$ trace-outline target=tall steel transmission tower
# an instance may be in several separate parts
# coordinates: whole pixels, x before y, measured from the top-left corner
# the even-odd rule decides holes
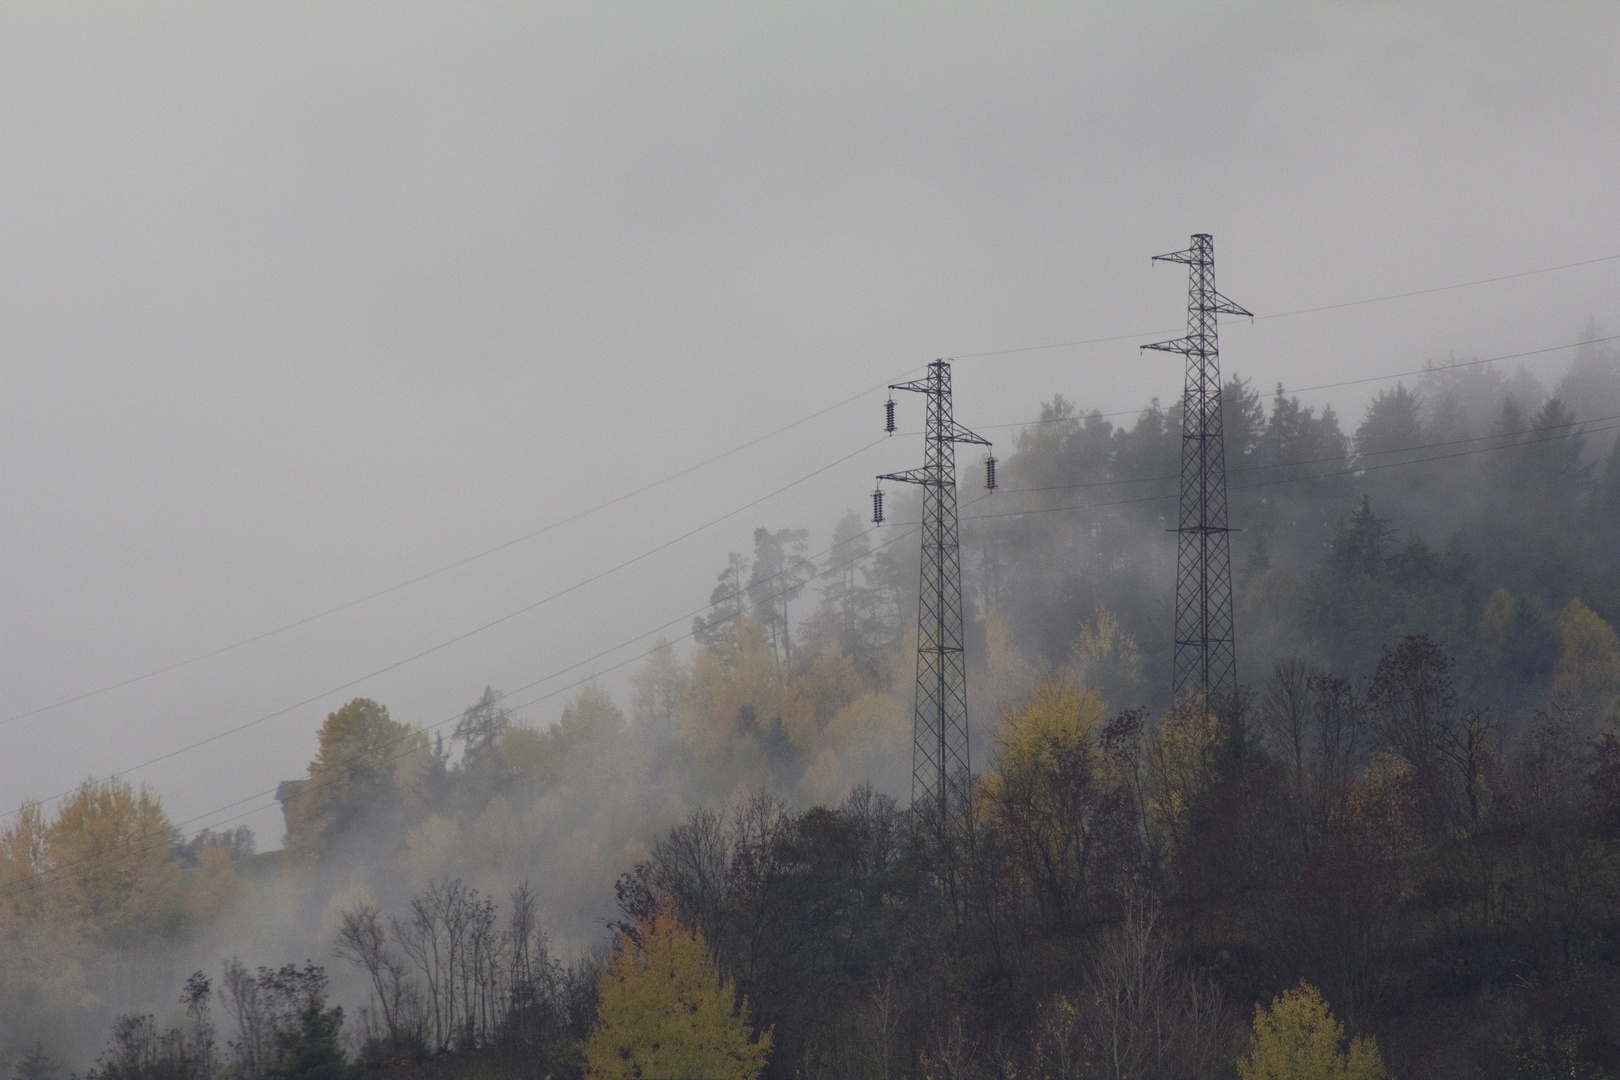
[[[923,393],[927,399],[924,466],[877,478],[923,486],[922,547],[918,618],[918,647],[914,726],[913,810],[934,818],[933,828],[943,834],[970,806],[971,774],[969,764],[965,662],[963,646],[963,616],[954,445],[960,443],[990,447],[991,443],[954,422],[950,364],[936,359],[923,379],[892,385],[890,389]],[[881,522],[881,495],[874,495],[874,518]],[[994,488],[992,464],[987,486]]]
[[[1229,702],[1237,690],[1232,587],[1217,330],[1217,315],[1253,315],[1220,294],[1215,288],[1211,234],[1194,234],[1190,249],[1153,257],[1157,260],[1189,265],[1188,334],[1182,338],[1141,346],[1146,349],[1181,353],[1187,358],[1183,410],[1173,677],[1173,699],[1178,702],[1198,693],[1211,703]]]

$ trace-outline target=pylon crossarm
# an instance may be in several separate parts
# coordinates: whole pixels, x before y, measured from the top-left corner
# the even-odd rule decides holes
[[[930,475],[932,471],[925,468],[918,468],[895,473],[881,475],[876,478],[880,481],[884,480],[925,485],[934,485],[940,482],[937,477]]]
[[[1214,294],[1218,303],[1208,310],[1217,314],[1225,314],[1243,316],[1254,318],[1254,314],[1250,311],[1233,302],[1217,292]]]
[[[1162,261],[1186,264],[1192,264],[1196,262],[1197,249],[1194,248],[1152,257],[1153,261]]]
[[[1140,349],[1180,353],[1184,355],[1197,351],[1198,346],[1189,338],[1185,337],[1141,346]]]
[[[953,421],[952,430],[948,438],[953,442],[961,444],[971,444],[991,447],[992,443]]]

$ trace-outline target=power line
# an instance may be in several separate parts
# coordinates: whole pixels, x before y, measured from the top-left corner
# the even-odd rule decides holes
[[[1509,274],[1343,302],[1253,316],[1252,321],[1266,321],[1361,306],[1461,289],[1620,260],[1620,254],[1616,254]],[[1175,329],[1168,329],[1058,342],[979,352],[954,354],[956,359],[966,359],[1017,354],[1124,341],[1175,333]]]
[[[150,759],[122,772],[113,774],[114,777],[128,774],[172,758],[281,716],[335,694],[351,688],[361,683],[418,660],[485,631],[535,609],[576,590],[621,570],[711,527],[791,488],[870,449],[882,440],[876,441],[836,461],[754,500],[747,504],[653,548],[589,578],[584,579],[566,588],[450,639],[439,643],[410,656],[375,670],[365,675],[312,696],[294,704],[263,715],[253,720]],[[1142,499],[1134,499],[1069,507],[1044,508],[992,515],[975,515],[971,520],[994,517],[1017,516],[1023,514],[1046,513],[1067,510],[1079,510],[1132,504],[1162,498],[1166,496],[1153,496]],[[1115,486],[1133,483],[1163,482],[1175,477],[1151,477],[1153,478],[1126,479],[1111,481],[1102,481],[1069,485],[1055,485],[1046,488],[1006,489],[1009,494],[1025,491],[1056,490],[1070,489],[1075,490],[1092,487]],[[1490,358],[1485,360],[1469,361],[1441,368],[1430,368],[1422,370],[1446,370],[1453,367],[1473,366],[1498,360],[1517,358],[1532,355],[1538,355],[1578,346],[1581,342],[1574,345],[1559,346]],[[1379,453],[1403,453],[1418,449],[1432,448],[1436,446],[1478,441],[1495,436],[1481,436],[1463,440],[1453,440],[1442,443],[1426,443]],[[1312,475],[1307,477],[1289,478],[1280,482],[1298,482],[1311,479],[1317,479],[1361,471],[1372,471],[1383,466],[1377,466],[1370,469],[1357,470],[1350,469]],[[881,387],[870,389],[827,408],[793,423],[797,425],[858,398]],[[1312,459],[1306,461],[1285,463],[1247,468],[1237,471],[1246,473],[1258,468],[1286,467],[1313,463],[1317,460],[1335,460],[1333,459]],[[1407,374],[1414,374],[1422,372],[1408,372],[1378,377],[1384,379],[1400,377]],[[758,438],[743,446],[756,444],[776,433],[772,433]],[[1594,339],[1600,342],[1620,339],[1620,335],[1614,335],[1609,337]],[[71,791],[63,791],[46,801],[53,801],[71,793]],[[1251,484],[1242,486],[1239,490],[1248,490],[1266,484]],[[33,713],[11,717],[1,723],[7,723]],[[1320,387],[1302,388],[1302,390],[1315,389],[1342,384],[1324,384]],[[700,467],[701,463],[697,466],[692,466],[676,475],[680,475]],[[1596,428],[1591,430],[1595,433],[1613,430],[1609,428]],[[1600,423],[1614,418],[1605,417],[1589,422]],[[620,501],[631,496],[627,495],[601,505],[609,505],[614,501]],[[12,816],[13,812],[0,816],[0,820]],[[81,695],[80,698],[69,700],[79,700],[90,695]],[[229,650],[218,650],[214,655]],[[33,711],[36,713],[52,706]],[[1589,421],[1575,421],[1571,423],[1583,423]],[[1500,449],[1499,446],[1484,449]],[[1426,458],[1419,461],[1437,460]],[[303,622],[312,621],[317,616]],[[130,680],[123,685],[137,680]],[[782,427],[778,432],[787,429]],[[637,490],[645,491],[646,487]],[[330,609],[336,611],[343,608]],[[993,428],[998,425],[988,425]],[[719,459],[713,457],[710,461]]]
[[[882,382],[718,454],[560,520],[362,596],[223,646],[0,719],[2,726],[131,686],[238,650],[354,608],[470,564],[586,518],[725,459],[847,405],[888,385]],[[1342,303],[1258,316],[1255,321],[1343,308],[1456,289],[1617,260],[1620,254],[1496,277]],[[1392,374],[1298,388],[1295,394],[1496,362],[1559,351],[1587,344],[1620,340],[1619,334],[1584,342]],[[1175,332],[1164,330],[956,355],[960,359],[1013,354],[1064,347],[1115,342]],[[985,431],[1060,422],[1060,420],[1036,420],[1026,422],[978,425]],[[1107,418],[1141,414],[1142,409],[1085,414]],[[923,369],[919,366],[904,373],[901,379]]]
[[[1362,469],[1353,468],[1320,473],[1302,477],[1292,477],[1238,486],[1237,490],[1249,490],[1341,475],[1350,475],[1427,463],[1434,461],[1468,457],[1489,452],[1527,447],[1556,440],[1550,438],[1533,437],[1516,442],[1490,447],[1479,448],[1453,453],[1387,463]],[[1060,507],[1055,507],[988,514],[976,514],[967,516],[967,520],[974,521],[1069,511],[1102,509],[1111,507],[1167,501],[1176,495],[1157,495],[1124,500]],[[16,882],[8,886],[0,886],[0,896],[5,896],[17,891],[51,884],[53,880],[48,875],[61,873],[87,861],[120,857],[123,853],[115,852],[86,857],[53,867],[47,873],[43,880],[34,879]],[[609,654],[626,645],[710,609],[712,603],[669,622],[658,628],[641,633],[589,659],[575,663],[520,688],[525,689],[540,685],[562,673]],[[913,529],[904,533],[897,534],[875,548],[844,563],[828,567],[816,574],[814,578],[819,578],[862,558],[866,558],[888,546],[915,534],[919,530]],[[261,798],[273,793],[273,789],[229,803],[178,823],[176,828],[211,818],[221,810],[232,808],[252,799]],[[515,707],[517,709],[526,708],[584,684],[599,676],[600,671],[565,686],[557,688]],[[272,803],[250,809],[214,823],[224,824],[271,808]],[[434,730],[460,718],[459,713],[424,728],[414,730],[404,738]],[[654,650],[649,650],[621,661],[603,670],[608,671],[616,670],[647,656]],[[816,554],[813,558],[867,535],[876,530],[869,529],[841,544],[837,544]],[[780,591],[757,602],[747,604],[751,608],[772,601],[782,595]],[[1620,429],[1620,423],[1605,427],[1588,429],[1595,432],[1605,432]],[[108,778],[115,779],[144,766],[138,766]],[[745,590],[739,589],[726,599],[733,599],[745,594]],[[694,636],[690,631],[674,639],[678,642]],[[981,496],[969,503],[965,509],[977,504],[986,496]],[[45,801],[54,801],[74,792],[69,791]],[[402,759],[407,754],[402,754],[390,759],[386,763]],[[7,817],[16,816],[17,810],[2,816]],[[149,850],[153,843],[142,850]],[[1620,419],[1620,416],[1605,419]]]
[[[112,775],[109,779],[124,776],[189,752],[359,685],[381,675],[414,662],[504,623],[620,571],[760,504],[877,446],[886,439],[880,438],[797,479],[684,533],[593,575],[490,621],[420,651],[290,705],[144,761],[137,765]],[[75,788],[50,797],[49,802],[70,795]],[[12,815],[0,815],[0,820]]]
[[[260,724],[345,690],[371,679],[430,655],[461,641],[476,635],[528,612],[625,568],[696,534],[744,511],[809,479],[870,449],[883,440],[878,440],[836,461],[744,505],[732,511],[668,541],[633,558],[576,583],[566,588],[473,629],[430,647],[410,656],[375,670],[365,675],[305,699],[297,703],[264,715],[246,723],[211,736],[207,738],[169,752],[141,763],[113,776],[121,776],[162,762],[246,729]],[[881,384],[863,391],[859,394],[850,397],[791,423],[774,431],[758,437],[738,447],[677,472],[664,479],[603,503],[597,507],[565,520],[554,524],[536,532],[490,549],[484,552],[448,565],[440,569],[399,584],[388,589],[372,594],[372,598],[391,592],[415,582],[423,580],[436,574],[482,557],[485,555],[538,535],[542,532],[555,528],[606,507],[625,500],[660,484],[695,470],[722,458],[763,441],[821,415],[834,410],[877,390],[882,388]],[[1520,358],[1528,356],[1541,355],[1566,349],[1578,347],[1582,344],[1597,343],[1620,340],[1620,334],[1595,339],[1591,342],[1583,342],[1560,346],[1556,346],[1488,358],[1482,360],[1466,361],[1440,367],[1430,367],[1413,371],[1397,373],[1360,380],[1350,380],[1342,383],[1322,384],[1318,386],[1301,388],[1299,392],[1317,389],[1322,389],[1362,382],[1384,380],[1416,374],[1423,374],[1433,371],[1444,371],[1462,367],[1476,366],[1503,360]],[[297,626],[306,624],[324,616],[317,615],[286,626],[275,631],[271,631],[254,639],[249,639],[191,660],[186,661],[107,687],[86,693],[49,706],[44,706],[26,713],[18,714],[0,721],[1,725],[33,715],[66,704],[83,699],[143,680],[165,672],[223,653],[250,643]],[[1071,485],[1055,485],[1049,488],[1029,489],[1008,489],[1008,493],[1015,493],[1019,491],[1078,489],[1093,487],[1112,486],[1134,483],[1161,482],[1174,477],[1158,477],[1127,480],[1104,481]],[[1088,504],[1076,507],[1042,508],[1044,509],[1019,511],[1018,514],[1029,513],[1041,513],[1054,512],[1066,509],[1076,509],[1099,508],[1116,505],[1126,505],[1147,500],[1132,500],[1095,504]],[[1385,451],[1381,453],[1407,452],[1411,450],[1429,448],[1439,445],[1449,445],[1456,442],[1469,442],[1492,437],[1482,436],[1473,439],[1461,440],[1453,440],[1447,443],[1427,443],[1397,450]],[[1314,459],[1311,461],[1280,463],[1272,465],[1253,467],[1237,471],[1244,472],[1251,472],[1254,468],[1285,467],[1313,463],[1314,460],[1329,460],[1327,459]],[[1343,470],[1338,472],[1320,474],[1309,477],[1291,478],[1283,482],[1296,482],[1302,480],[1340,475],[1357,470]],[[325,614],[331,614],[365,602],[365,597],[360,600],[351,602],[328,610]],[[1017,516],[1013,514],[1002,514],[998,515],[976,515],[973,520],[983,517]],[[1020,426],[1018,425],[980,425],[986,428]],[[51,797],[52,801],[72,792],[66,791]],[[1242,486],[1241,490],[1245,490],[1262,485],[1251,484]],[[1589,422],[1598,423],[1612,418],[1601,418]],[[1590,429],[1597,432],[1612,430],[1608,428]],[[1033,421],[1032,424],[1048,423],[1053,421]],[[0,820],[11,815],[11,814],[0,815]],[[1159,495],[1149,498],[1161,498]],[[1121,415],[1119,414],[1102,414],[1106,415]]]
[[[1494,283],[1620,260],[1620,254],[1616,254],[1531,270],[1464,282],[1408,291],[1359,300],[1299,309],[1255,317],[1256,321],[1283,318],[1378,303],[1387,301],[1462,289],[1479,285]]]
[[[1497,433],[1456,439],[1417,443],[1406,446],[1373,451],[1357,451],[1314,458],[1252,464],[1233,469],[1232,473],[1241,475],[1266,470],[1289,468],[1332,461],[1349,461],[1384,455],[1410,452],[1418,450],[1503,439],[1511,434]],[[1173,475],[1163,475],[1034,487],[1008,488],[1000,489],[1011,494],[1117,486],[1136,483],[1166,482],[1177,478]],[[1593,418],[1589,420],[1577,419],[1532,430],[1538,433],[1562,430],[1587,424],[1599,424],[1620,420],[1620,415]],[[1597,432],[1612,430],[1608,428],[1593,428]]]
[[[1438,365],[1431,364],[1423,368],[1331,383],[1284,389],[1284,394],[1295,395],[1320,390],[1432,374],[1442,374],[1454,370],[1485,365],[1502,361],[1538,356],[1578,348],[1586,345],[1620,341],[1620,335],[1611,335],[1583,341],[1484,358]],[[1090,417],[1112,418],[1123,416],[1138,416],[1148,410],[1141,408],[1102,412],[1090,412],[1068,417],[1027,421],[976,425],[983,430],[999,430],[1018,427],[1034,427],[1047,424],[1082,421]]]
[[[560,520],[360,597],[212,650],[0,719],[1,726],[109,693],[232,652],[351,609],[454,570],[586,518],[767,441],[884,388],[888,383],[880,383],[718,454]],[[918,367],[907,371],[901,378],[923,369]]]
[[[1512,443],[1414,459],[1392,462],[1366,468],[1337,470],[1300,477],[1291,477],[1237,486],[1236,490],[1250,490],[1342,475],[1351,475],[1421,464],[1537,445],[1555,439],[1533,437]],[[966,515],[967,520],[974,521],[1071,511],[1091,510],[1166,501],[1177,497],[1173,495],[1156,495],[1137,498],[1071,506],[1054,507],[987,514]],[[710,609],[712,603],[653,629],[641,633],[588,659],[570,665],[520,688],[519,691],[541,685],[560,674],[607,655],[628,644]],[[606,671],[617,670],[649,655],[653,650],[649,649],[576,681],[547,692],[519,705],[515,709],[526,708],[585,684]],[[845,562],[823,569],[814,576],[820,578],[853,562],[870,556],[892,544],[916,534],[917,529],[913,528],[890,538],[870,551]],[[273,789],[221,806],[181,822],[176,828],[210,818],[223,809],[228,809],[255,798],[261,798],[273,793]],[[461,714],[457,714],[421,729],[414,729],[406,738],[437,729],[458,719]],[[0,897],[23,888],[50,883],[46,882],[24,881],[0,888]],[[273,803],[257,807],[214,823],[224,824],[271,808]],[[811,557],[817,557],[874,531],[869,528],[850,541],[827,548]],[[52,872],[68,869],[77,864],[94,858],[111,856],[88,856],[72,863],[52,868]],[[782,595],[780,591],[755,603],[748,603],[749,609],[771,601]],[[1620,430],[1620,423],[1589,430],[1596,432]],[[746,590],[739,589],[725,599],[730,600],[744,595]],[[971,508],[986,497],[982,495],[966,505],[963,509]],[[686,640],[694,635],[690,631],[677,637],[676,642]],[[52,801],[73,793],[69,791],[45,801]],[[114,779],[136,770],[131,769],[107,779]],[[406,754],[389,759],[388,763],[402,759]],[[3,816],[16,816],[14,811]]]
[[[724,459],[853,402],[885,385],[877,384],[858,393],[718,454],[576,514],[533,531],[353,600],[216,649],[83,693],[1,719],[0,726],[97,696],[222,655],[355,607],[481,559],[589,516]],[[330,690],[283,709],[142,763],[125,772],[134,772],[294,710],[424,657],[500,624],[630,565],[752,506],[832,466],[824,468],[711,522],[610,569],[474,629]],[[1346,302],[1260,316],[1259,319],[1272,319],[1376,303],[1413,296],[1423,295],[1612,261],[1620,258],[1620,254],[1512,274]],[[1406,372],[1299,388],[1297,393],[1430,373],[1561,351],[1592,342],[1580,342],[1571,344],[1440,366],[1433,366]],[[1075,345],[1109,342],[1144,336],[1134,334],[1089,339],[1079,341],[958,355],[961,357],[976,357],[1002,355]],[[1025,424],[982,425],[987,429],[1022,426],[1053,422],[1036,420]],[[1114,416],[1140,414],[1140,409],[1090,415]],[[1620,339],[1620,334],[1593,340],[1603,342]],[[1051,508],[1043,511],[1023,511],[1019,513],[1047,512],[1064,508]],[[1310,478],[1306,476],[1279,482],[1290,482]],[[1244,485],[1246,489],[1264,485]],[[1324,473],[1321,477],[1342,473]],[[1132,481],[1117,481],[1108,483],[1126,483]],[[1010,515],[977,515],[983,517]],[[833,464],[848,460],[848,456]]]
[[[1413,375],[1425,375],[1484,365],[1501,361],[1516,359],[1563,351],[1587,345],[1620,340],[1620,335],[1612,335],[1569,344],[1542,348],[1488,358],[1457,362],[1388,375],[1363,378],[1297,388],[1293,393],[1300,393],[1324,389],[1381,381]]]
[[[1288,477],[1237,486],[1233,489],[1241,491],[1348,475],[1352,476],[1377,471],[1506,450],[1512,450],[1554,441],[1556,438],[1530,438],[1515,442],[1453,453],[1379,464],[1362,468],[1354,467],[1296,477]],[[972,521],[1070,511],[1090,510],[1176,499],[1174,494],[1146,496],[1123,500],[975,515],[968,519]],[[1586,429],[1585,433],[1601,433],[1620,430],[1620,423]]]
[[[709,604],[652,629],[641,633],[592,657],[564,667],[519,688],[517,692],[539,686],[561,674],[610,654],[627,645],[698,615],[714,606]],[[40,879],[24,880],[0,887],[0,897],[25,889],[53,883],[52,874],[60,876],[74,867],[90,862],[124,857],[124,853],[115,851],[94,854],[50,867]],[[616,670],[648,656],[660,646],[650,649],[561,687],[556,688],[511,708],[516,711],[552,698],[590,682],[605,672]],[[915,535],[920,531],[920,523],[913,523],[916,527],[897,533],[870,550],[818,571],[811,580],[826,576],[873,555],[891,545]],[[175,830],[212,818],[221,811],[272,795],[276,789],[266,789],[173,824]],[[743,598],[746,611],[774,601],[796,586],[790,583],[782,589],[757,601],[748,600],[746,586],[725,597],[723,602]],[[418,735],[434,731],[459,719],[463,713],[458,713],[420,729],[413,729],[404,736],[383,745],[384,750],[399,745]],[[815,559],[873,533],[876,529],[868,529],[845,541],[834,544],[809,557]],[[273,802],[213,822],[210,828],[270,809]],[[393,764],[409,756],[415,749],[410,749],[384,760],[383,765]],[[337,777],[326,781],[312,782],[305,790],[318,789],[337,782]],[[770,581],[784,576],[790,571],[786,568],[761,580]],[[158,842],[167,843],[167,836],[141,847],[142,852],[149,851]],[[673,639],[678,642],[694,637],[696,630],[691,630]],[[969,507],[980,500],[969,501]],[[110,780],[124,774],[115,774]]]

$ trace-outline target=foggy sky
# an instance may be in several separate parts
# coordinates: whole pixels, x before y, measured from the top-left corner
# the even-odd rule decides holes
[[[1620,83],[1612,74],[1620,14],[1612,5],[1221,5],[816,5],[10,5],[0,10],[0,709],[7,718],[273,630],[522,536],[952,355],[958,419],[1004,444],[1052,393],[1112,411],[1180,394],[1178,360],[1134,348],[1184,325],[1185,271],[1148,260],[1213,232],[1220,290],[1262,316],[1620,254]],[[0,726],[0,812],[130,766],[350,683],[616,565],[861,449],[882,434],[878,390],[755,447],[541,537],[217,658]],[[914,464],[917,438],[895,438],[601,581],[422,658],[129,776],[155,787],[181,822],[303,773],[325,713],[361,693],[413,724],[449,720],[487,684],[512,690],[670,620],[676,637],[755,525],[813,527],[818,549],[845,508],[861,508],[874,474]],[[1620,261],[1338,311],[1222,324],[1223,365],[1266,391],[1407,370],[1433,359],[1498,355],[1572,342],[1588,319],[1620,333]],[[1336,404],[1351,431],[1376,384],[1303,395]],[[274,809],[246,816],[266,848],[280,842]],[[972,354],[1119,335],[1126,340],[990,356]],[[520,695],[520,702],[618,661],[638,647]],[[256,799],[187,824],[187,832],[269,802]],[[1530,361],[1550,386],[1568,354]],[[545,724],[565,700],[557,696],[523,711]],[[902,428],[916,429],[921,410],[902,401]]]

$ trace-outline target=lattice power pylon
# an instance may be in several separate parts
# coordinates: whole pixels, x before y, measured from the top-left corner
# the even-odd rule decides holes
[[[961,575],[954,448],[957,443],[991,446],[986,440],[957,424],[953,418],[950,364],[937,359],[924,378],[889,387],[927,395],[924,466],[877,478],[923,486],[922,549],[918,618],[918,648],[914,727],[913,811],[933,818],[936,831],[947,832],[970,808],[971,773],[969,757]]]
[[[1147,345],[1142,348],[1181,353],[1187,358],[1182,423],[1182,442],[1172,697],[1178,703],[1200,693],[1211,704],[1229,701],[1237,690],[1232,586],[1217,329],[1218,314],[1253,315],[1224,297],[1215,288],[1211,234],[1194,234],[1190,249],[1153,258],[1189,265],[1188,335],[1177,339]]]

